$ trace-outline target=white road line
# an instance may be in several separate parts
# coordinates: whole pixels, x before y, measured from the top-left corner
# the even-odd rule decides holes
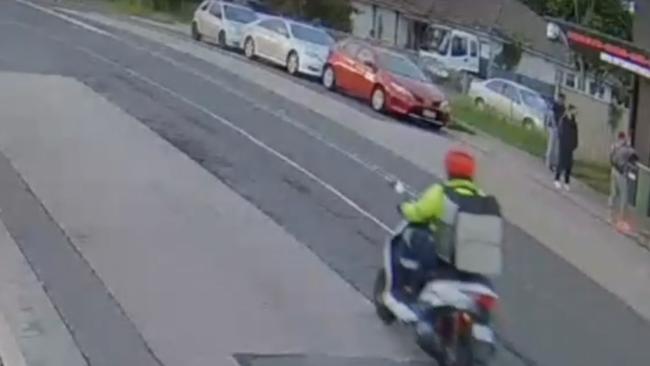
[[[70,17],[61,13],[55,11],[46,7],[41,6],[25,0],[14,0],[17,2],[24,5],[35,9],[53,16],[61,19],[67,22],[92,32],[113,38],[113,35],[105,31],[91,25]]]
[[[214,113],[203,106],[193,101],[132,69],[114,62],[98,54],[91,50],[78,46],[74,46],[78,49],[84,52],[92,57],[122,69],[133,76],[170,95],[180,100],[207,115],[238,133],[256,145],[308,177],[339,198],[361,214],[373,222],[387,232],[391,233],[392,229],[388,225],[384,223],[344,194],[309,170],[293,160],[265,143],[227,119]]]
[[[136,45],[129,41],[114,36],[114,39],[130,47],[167,62],[180,69],[195,76],[199,77],[222,89],[228,93],[244,100],[251,105],[270,114],[300,130],[309,136],[315,139],[379,176],[388,183],[395,183],[399,178],[381,167],[375,164],[368,162],[361,158],[356,154],[349,151],[330,141],[314,129],[301,122],[287,115],[286,111],[264,104],[232,87],[226,83],[202,72],[184,63],[179,62],[158,52]],[[405,184],[406,192],[414,198],[417,194],[413,188]],[[68,12],[83,17],[83,13],[68,10],[60,9],[62,11]],[[240,62],[247,62],[243,57]]]
[[[270,154],[274,156],[320,185],[328,191],[336,196],[344,202],[388,233],[392,233],[392,229],[386,224],[344,194],[309,170],[293,160],[265,143],[227,119],[214,113],[203,106],[128,67],[111,60],[87,48],[69,43],[64,40],[46,33],[39,32],[44,36],[71,47],[96,59],[126,72],[132,76],[166,93],[209,116],[224,125],[233,130]],[[30,25],[20,23],[21,25],[38,31],[40,30]]]

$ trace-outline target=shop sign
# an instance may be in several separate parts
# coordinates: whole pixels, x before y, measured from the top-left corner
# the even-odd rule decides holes
[[[616,45],[607,42],[597,38],[589,36],[573,31],[568,31],[568,38],[571,42],[585,46],[595,50],[601,52],[600,60],[614,64],[632,72],[648,77],[650,74],[650,57],[638,52]]]

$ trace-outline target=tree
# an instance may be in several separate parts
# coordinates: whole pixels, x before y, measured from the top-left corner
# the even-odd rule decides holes
[[[622,0],[521,0],[538,13],[567,20],[593,29],[612,36],[627,40],[631,40],[632,34],[632,25],[633,21],[632,16],[627,10]]]
[[[546,13],[551,16],[557,17],[569,20],[581,25],[585,26],[621,39],[630,40],[632,36],[632,16],[627,10],[621,0],[547,0]]]
[[[349,0],[268,0],[267,3],[283,14],[310,20],[317,20],[323,25],[343,31],[349,31],[351,26],[350,21],[350,17],[354,9]]]

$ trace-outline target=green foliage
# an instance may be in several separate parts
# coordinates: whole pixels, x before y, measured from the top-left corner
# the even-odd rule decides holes
[[[521,0],[538,13],[568,20],[613,36],[624,39],[630,40],[632,36],[632,16],[625,8],[621,0]]]
[[[519,63],[521,59],[522,53],[522,44],[518,40],[513,42],[504,44],[502,52],[495,58],[495,62],[503,67],[506,71],[512,71]]]
[[[266,3],[283,14],[304,19],[317,20],[324,25],[342,31],[349,31],[351,26],[350,21],[350,17],[354,9],[349,0],[267,0]]]

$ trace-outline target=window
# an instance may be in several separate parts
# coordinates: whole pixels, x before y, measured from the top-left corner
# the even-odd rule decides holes
[[[214,2],[210,9],[210,13],[214,16],[218,18],[222,18],[222,13],[221,4],[218,2]]]
[[[202,11],[206,11],[210,3],[210,1],[205,1],[201,4],[200,9]]]
[[[538,116],[542,117],[546,115],[549,111],[548,105],[544,99],[540,95],[533,92],[529,90],[524,89],[520,89],[521,94],[523,103],[537,113]]]
[[[285,24],[282,20],[276,19],[269,19],[259,22],[259,26],[275,33],[282,34],[280,35],[288,36],[288,31]]]
[[[488,89],[494,92],[501,94],[503,94],[504,85],[506,85],[501,81],[495,80],[487,83],[486,86]]]
[[[226,19],[243,24],[247,24],[257,20],[258,16],[255,12],[247,8],[224,5],[224,14]]]
[[[521,104],[521,101],[518,90],[513,86],[509,84],[505,84],[505,86],[503,90],[503,95],[507,97],[510,100],[517,104]]]
[[[273,24],[274,20],[268,19],[270,20],[265,20],[258,23],[259,27],[269,30],[273,30]]]
[[[460,57],[467,56],[468,52],[468,42],[466,38],[457,36],[454,36],[452,42],[451,55],[456,57]]]
[[[359,52],[357,56],[358,60],[362,63],[370,63],[375,64],[375,57],[373,52],[368,48],[364,48],[359,51]]]
[[[298,24],[291,24],[291,31],[293,35],[296,39],[310,43],[326,46],[330,46],[333,42],[332,38],[325,32],[319,29]]]
[[[349,56],[356,56],[361,46],[358,42],[349,41],[341,45],[342,50]]]
[[[604,99],[605,93],[605,89],[603,85],[598,83],[597,82],[593,80],[589,82],[589,93],[590,95],[600,99]]]
[[[289,33],[285,23],[282,21],[278,20],[273,23],[273,28],[272,30],[277,33],[284,36],[289,36]]]
[[[576,75],[571,73],[567,73],[565,76],[565,85],[570,88],[574,88],[574,90],[577,86],[576,79]]]
[[[472,41],[471,44],[471,49],[470,53],[472,57],[476,57],[478,54],[478,45],[476,41]]]
[[[394,74],[420,81],[427,81],[426,77],[418,66],[406,57],[399,54],[384,51],[378,53],[379,63],[383,69],[385,69]]]

